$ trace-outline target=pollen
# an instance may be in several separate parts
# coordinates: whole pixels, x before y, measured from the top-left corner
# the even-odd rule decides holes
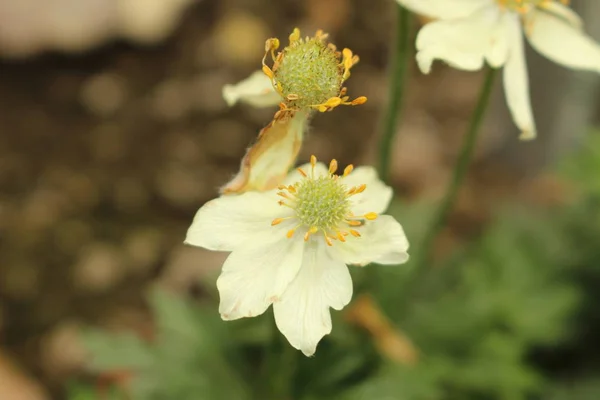
[[[302,179],[292,185],[279,185],[277,194],[283,199],[278,203],[294,210],[293,216],[273,219],[271,226],[279,225],[285,220],[294,220],[294,227],[287,232],[287,237],[291,238],[295,235],[296,231],[300,231],[304,241],[309,241],[312,236],[322,236],[327,246],[332,246],[335,241],[346,243],[349,236],[360,239],[361,235],[358,230],[369,221],[373,221],[378,217],[376,213],[370,212],[360,216],[355,216],[352,212],[352,196],[362,193],[367,189],[367,185],[363,184],[349,188],[343,181],[343,178],[349,175],[353,169],[352,165],[347,166],[343,171],[343,175],[335,175],[339,165],[335,159],[330,162],[327,172],[317,176],[316,170],[317,160],[315,156],[311,156],[310,161],[311,168],[308,173],[302,169],[298,169]]]
[[[543,8],[556,1],[554,0],[496,0],[502,9],[519,13],[520,14],[525,14],[534,8],[538,7]],[[560,0],[560,4],[561,3],[565,5],[570,5],[570,0]]]
[[[289,36],[289,45],[279,52],[280,41],[275,38],[267,39],[265,46],[265,53],[262,70],[271,81],[275,90],[283,97],[283,105],[282,110],[316,110],[322,112],[329,111],[340,105],[360,105],[367,101],[366,97],[362,96],[350,101],[343,84],[350,76],[350,70],[360,60],[348,47],[339,52],[335,45],[327,42],[328,35],[319,29],[313,37],[302,38],[299,29],[295,28]],[[272,60],[272,66],[267,65],[266,60],[269,54]]]

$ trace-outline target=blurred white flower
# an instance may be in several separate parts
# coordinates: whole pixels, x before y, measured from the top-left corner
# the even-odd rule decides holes
[[[581,19],[567,7],[568,1],[536,0],[396,0],[402,5],[418,13],[438,20],[427,24],[419,32],[416,43],[418,65],[423,73],[429,73],[434,59],[443,60],[453,67],[465,70],[479,70],[486,61],[493,68],[504,66],[503,79],[508,106],[516,124],[522,131],[521,139],[533,139],[537,135],[530,102],[528,80],[523,41],[523,32],[533,48],[549,59],[570,68],[600,72],[600,46],[583,32]]]
[[[115,37],[119,37],[146,44],[155,43],[163,39],[173,31],[186,9],[197,0],[45,0],[0,0],[0,54],[19,57],[28,56],[42,51],[55,49],[72,52],[79,52],[100,44]]]
[[[277,326],[293,347],[300,350],[307,356],[314,354],[318,342],[333,329],[329,308],[340,310],[351,301],[353,287],[347,264],[365,265],[371,262],[383,264],[399,264],[408,261],[408,243],[400,223],[390,216],[378,216],[387,208],[393,191],[379,180],[373,168],[348,166],[341,175],[334,175],[338,164],[334,159],[328,169],[313,156],[310,164],[291,173],[278,190],[223,196],[207,203],[198,212],[187,234],[185,243],[219,251],[232,251],[223,266],[217,285],[220,295],[219,311],[225,321],[261,315],[272,303]]]

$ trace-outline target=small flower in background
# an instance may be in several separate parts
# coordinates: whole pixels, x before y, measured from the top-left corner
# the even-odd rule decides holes
[[[340,53],[333,44],[325,42],[328,35],[319,30],[313,37],[300,38],[300,32],[296,27],[289,38],[289,45],[275,55],[280,45],[279,39],[273,38],[266,40],[262,71],[257,71],[241,82],[235,85],[226,85],[223,89],[223,95],[228,104],[232,105],[239,101],[260,107],[279,105],[279,109],[275,114],[273,121],[259,133],[257,142],[249,148],[241,164],[240,172],[220,190],[224,194],[242,193],[251,190],[269,190],[275,188],[285,177],[288,171],[294,164],[302,143],[304,132],[313,111],[327,112],[340,105],[358,105],[366,102],[366,97],[362,96],[350,101],[343,84],[350,76],[350,69],[360,60],[347,47]],[[268,56],[272,57],[273,64],[270,68],[265,61]]]
[[[568,1],[536,0],[396,0],[402,5],[413,11],[438,20],[427,24],[420,30],[416,41],[418,65],[423,73],[429,73],[434,59],[443,60],[453,67],[465,70],[479,70],[486,61],[493,68],[504,66],[504,87],[508,105],[515,122],[522,132],[520,138],[526,140],[535,138],[536,130],[529,97],[529,87],[523,41],[523,33],[535,50],[549,59],[570,68],[600,72],[600,46],[583,32],[581,19],[568,6]]]
[[[332,330],[330,307],[339,311],[351,301],[353,287],[347,265],[365,265],[372,262],[383,264],[401,264],[408,260],[408,243],[401,226],[393,217],[379,214],[385,211],[392,197],[392,189],[380,181],[373,167],[346,167],[341,175],[336,175],[337,163],[334,159],[327,168],[312,156],[311,163],[289,174],[277,190],[262,192],[248,192],[238,195],[222,196],[207,203],[198,212],[187,234],[185,243],[218,251],[232,251],[225,263],[217,283],[220,296],[220,312],[224,321],[260,315],[273,303],[276,325],[293,347],[300,350],[307,356],[314,354],[318,341]]]

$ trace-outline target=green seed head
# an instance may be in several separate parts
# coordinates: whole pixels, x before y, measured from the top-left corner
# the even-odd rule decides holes
[[[275,83],[280,87],[282,96],[289,102],[291,107],[305,108],[325,103],[328,99],[338,96],[342,87],[343,79],[343,68],[340,63],[339,57],[334,49],[330,47],[320,38],[312,38],[307,40],[299,39],[283,50],[280,61],[273,70]]]
[[[297,219],[304,225],[310,228],[314,227],[321,231],[335,231],[350,213],[350,205],[346,191],[346,187],[342,184],[332,175],[328,175],[312,179],[304,179],[297,184],[296,189],[296,202],[295,207]]]

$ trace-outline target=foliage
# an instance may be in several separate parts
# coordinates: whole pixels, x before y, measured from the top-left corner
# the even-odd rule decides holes
[[[165,292],[154,290],[149,297],[156,320],[156,336],[151,344],[132,334],[110,334],[94,330],[89,331],[85,338],[87,348],[93,355],[90,367],[94,372],[128,371],[133,375],[130,384],[126,384],[122,391],[130,393],[133,399],[212,399],[245,399],[244,385],[231,366],[233,359],[227,359],[229,343],[220,321],[213,312],[195,308],[178,298]]]

